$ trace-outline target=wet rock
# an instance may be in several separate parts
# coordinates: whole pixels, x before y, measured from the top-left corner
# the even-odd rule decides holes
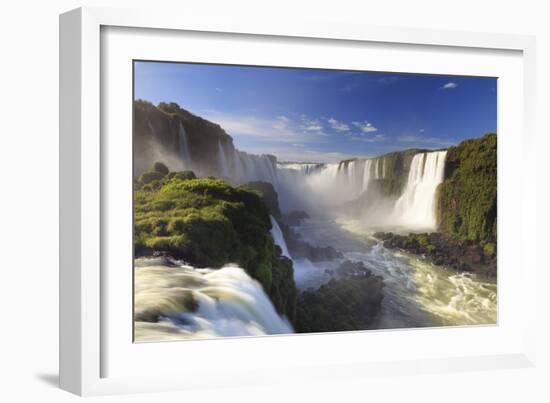
[[[337,280],[333,279],[318,289],[305,291],[299,295],[297,304],[295,328],[296,332],[326,332],[335,331],[358,330],[373,328],[380,313],[383,296],[384,280],[379,276],[375,276],[365,273],[360,276],[354,276],[350,278]]]
[[[439,232],[402,235],[392,233],[376,232],[375,237],[381,240],[386,248],[403,250],[413,254],[422,256],[429,260],[435,265],[446,266],[455,270],[459,271],[476,273],[491,278],[495,278],[497,274],[496,265],[496,244],[488,244],[484,247],[475,241],[467,240],[455,240]]]
[[[363,262],[357,261],[356,262],[348,260],[343,261],[337,269],[338,274],[343,277],[361,276],[370,277],[372,274],[371,270],[367,268]]]

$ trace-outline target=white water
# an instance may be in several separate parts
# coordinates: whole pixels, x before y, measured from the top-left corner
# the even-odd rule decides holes
[[[402,194],[393,198],[376,196],[374,182],[391,176],[384,158],[359,159],[332,164],[292,163],[279,163],[271,156],[249,154],[218,143],[218,173],[236,183],[261,180],[272,183],[277,191],[282,210],[302,209],[319,219],[308,220],[297,229],[306,241],[316,246],[332,246],[344,253],[345,259],[362,262],[375,274],[383,276],[386,284],[379,328],[388,328],[496,323],[496,284],[479,280],[472,276],[447,270],[415,257],[387,250],[370,236],[372,223],[384,228],[399,228],[404,231],[419,230],[431,231],[436,228],[435,199],[437,187],[443,179],[446,151],[419,153],[413,157]],[[282,333],[292,332],[291,328],[284,318],[279,317],[261,287],[242,270],[234,267],[225,267],[217,271],[196,269],[182,265],[176,271],[171,267],[159,267],[159,282],[166,276],[166,282],[157,284],[151,273],[136,268],[136,277],[143,275],[144,282],[152,285],[144,296],[152,299],[136,299],[136,307],[140,304],[159,306],[163,309],[162,319],[159,323],[141,322],[136,323],[136,336],[140,340],[177,339],[185,338]],[[314,263],[304,259],[294,261],[294,273],[296,284],[300,289],[315,288],[334,277],[341,260]],[[365,195],[374,195],[369,201],[370,205],[350,224],[331,221],[334,212],[345,203],[364,200]],[[200,302],[197,312],[186,312],[174,297],[182,292],[170,290],[191,290]],[[283,234],[277,222],[272,218],[272,238],[281,248],[283,255],[290,256]],[[193,279],[181,287],[175,279],[180,276]],[[211,294],[210,289],[219,289],[222,279],[224,292]],[[212,277],[214,271],[221,279]]]
[[[219,140],[218,143],[218,149],[217,153],[218,157],[218,166],[219,172],[222,177],[228,177],[229,173],[227,161],[224,148],[221,142]]]
[[[135,292],[134,314],[136,318],[135,325],[135,340],[139,342],[148,341],[175,340],[220,337],[293,333],[292,327],[284,317],[279,316],[260,284],[249,277],[243,269],[235,266],[226,266],[218,270],[208,269],[198,269],[188,265],[178,264],[161,259],[141,259],[136,259],[134,272]],[[189,299],[198,303],[196,310],[189,309]],[[144,318],[153,315],[158,316],[158,321],[145,321]]]
[[[372,186],[373,181],[382,180],[388,177],[386,158],[381,157],[372,159],[357,159],[328,164],[300,163],[278,163],[273,156],[251,154],[235,149],[232,144],[219,141],[217,147],[217,168],[218,176],[226,178],[235,184],[257,181],[271,182],[277,191],[282,210],[301,209],[311,211],[324,211],[338,207],[361,198],[366,204],[362,213],[365,225],[378,228],[399,228],[403,230],[436,230],[435,197],[436,189],[443,179],[446,151],[419,153],[413,157],[404,189],[399,197],[391,199],[378,195]],[[192,168],[192,159],[189,153],[185,128],[180,124],[179,154],[187,170]]]
[[[381,316],[376,328],[402,328],[434,326],[485,324],[495,324],[497,315],[497,287],[495,282],[479,279],[474,275],[454,271],[433,264],[419,257],[387,249],[355,220],[339,220],[331,222],[322,217],[312,217],[296,229],[305,240],[315,245],[331,245],[344,253],[344,259],[362,263],[375,274],[383,277],[385,285]],[[297,261],[295,265],[296,284],[300,288],[316,288],[338,274],[339,261],[312,264],[306,261]],[[332,274],[325,269],[333,270]]]
[[[179,154],[185,169],[191,169],[192,165],[191,154],[190,156],[188,141],[188,136],[186,131],[182,123],[180,121],[179,128],[178,136],[179,142]]]
[[[418,229],[435,230],[437,224],[436,220],[435,197],[437,186],[442,182],[444,173],[446,151],[435,152],[416,154],[413,158],[409,172],[406,186],[403,193],[397,201],[394,209],[395,221],[401,225],[411,229]]]
[[[274,217],[270,216],[272,226],[271,233],[271,234],[276,245],[278,245],[281,249],[283,257],[284,256],[291,258],[284,236],[280,227]]]
[[[371,188],[373,181],[382,180],[388,177],[386,158],[380,158],[363,160],[359,159],[333,164],[318,165],[316,169],[311,169],[309,165],[291,164],[278,164],[279,183],[276,188],[281,196],[283,209],[289,205],[307,210],[322,211],[333,209],[360,198],[363,204],[362,216],[365,226],[381,229],[385,228],[404,231],[433,231],[437,227],[435,204],[437,186],[443,181],[446,151],[417,153],[412,159],[404,188],[400,196],[393,198],[379,194],[375,188]]]

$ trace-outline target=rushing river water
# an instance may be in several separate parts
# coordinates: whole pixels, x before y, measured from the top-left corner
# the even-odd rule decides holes
[[[368,231],[362,230],[357,222],[311,218],[295,228],[303,238],[312,244],[320,246],[330,245],[341,251],[345,257],[332,261],[312,263],[306,260],[294,260],[295,280],[299,289],[317,288],[339,274],[337,268],[343,260],[360,261],[375,274],[384,277],[385,286],[380,317],[373,327],[379,329],[410,328],[432,326],[495,324],[497,317],[497,290],[496,283],[434,265],[417,256],[387,249]],[[249,277],[243,269],[231,265],[218,269],[201,269],[168,259],[141,259],[135,261],[135,341],[151,341],[293,333],[292,327],[286,318],[279,316],[259,283]],[[274,237],[286,253],[289,253],[277,225],[274,229]]]
[[[374,184],[391,176],[389,158],[358,159],[332,164],[277,164],[275,159],[266,155],[254,155],[239,151],[220,142],[217,149],[218,174],[240,184],[258,180],[271,183],[277,192],[282,211],[305,210],[310,217],[293,229],[309,244],[320,247],[331,246],[343,253],[343,258],[330,261],[313,263],[304,259],[294,259],[294,279],[299,290],[316,289],[333,278],[341,276],[340,265],[346,260],[363,263],[364,267],[384,279],[384,295],[381,312],[373,328],[384,329],[458,325],[495,324],[497,320],[497,283],[434,265],[420,257],[385,248],[373,235],[372,228],[377,227],[385,231],[428,232],[437,230],[435,208],[436,190],[443,179],[447,151],[418,152],[412,158],[404,187],[400,195],[392,198],[381,195]],[[293,329],[287,319],[279,315],[260,284],[239,267],[228,265],[218,269],[198,268],[168,259],[136,259],[134,272],[135,300],[135,340],[142,341],[292,333]],[[272,218],[272,237],[281,248],[283,255],[293,259],[286,244],[281,226]],[[185,167],[193,168],[185,129],[180,127],[180,155]],[[334,218],[343,211],[354,219]]]
[[[385,285],[381,316],[376,328],[402,328],[453,325],[494,324],[497,318],[497,287],[495,282],[477,278],[473,274],[461,273],[440,266],[436,266],[420,257],[385,248],[380,241],[372,237],[372,232],[361,229],[357,221],[329,220],[312,218],[296,228],[302,237],[313,244],[322,246],[330,245],[343,252],[345,259],[363,262],[368,269],[384,278]],[[297,261],[295,267],[298,286],[304,288],[315,288],[330,279],[333,271],[338,265],[337,261],[313,264],[306,261]]]

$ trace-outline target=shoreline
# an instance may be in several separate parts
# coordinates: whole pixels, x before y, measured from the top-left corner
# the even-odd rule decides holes
[[[497,281],[497,262],[496,247],[488,243],[484,245],[477,241],[457,240],[439,232],[423,233],[410,233],[406,235],[402,235],[389,232],[377,232],[373,234],[374,238],[381,242],[386,249],[397,250],[420,257],[439,267],[446,267],[458,273],[464,273],[475,274],[478,278],[491,281]]]

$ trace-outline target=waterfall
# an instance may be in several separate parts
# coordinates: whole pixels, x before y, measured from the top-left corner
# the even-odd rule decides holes
[[[276,245],[280,247],[282,251],[282,255],[287,257],[291,259],[291,257],[281,229],[274,217],[270,216],[272,226],[271,233],[271,234]]]
[[[241,183],[253,181],[263,181],[272,183],[274,186],[277,182],[278,178],[275,159],[268,155],[256,155],[237,150],[231,150],[233,156],[229,159],[233,162],[231,167],[227,166],[226,160],[224,158],[223,165],[220,161],[218,164],[221,172],[227,172],[226,176],[228,176],[236,182]],[[219,156],[222,151],[218,151]]]
[[[284,317],[279,316],[260,284],[254,280],[241,268],[231,265],[225,266],[220,269],[199,269],[173,261],[154,259],[136,259],[134,272],[135,290],[134,312],[136,341],[154,341],[273,334],[293,333],[292,327]]]
[[[357,200],[366,205],[356,204],[357,208],[362,208],[361,213],[366,225],[394,226],[412,229],[436,230],[435,193],[437,187],[443,178],[446,151],[425,152],[414,155],[411,162],[405,187],[401,195],[395,198],[382,197],[376,192],[364,200],[362,197],[371,191],[373,180],[387,179],[395,173],[389,170],[388,158],[355,159],[332,163],[279,163],[272,155],[256,155],[235,149],[231,143],[218,140],[215,164],[218,176],[230,179],[234,184],[256,181],[271,182],[279,196],[280,205],[283,210],[312,208],[321,211]],[[191,169],[191,157],[186,130],[180,121],[179,132],[179,155],[186,169]],[[152,123],[147,121],[149,129],[153,134],[154,130]]]
[[[396,201],[394,209],[395,221],[401,225],[412,228],[435,230],[436,226],[435,201],[435,194],[437,187],[443,180],[446,151],[421,153],[414,155],[411,164],[405,189],[399,199]]]
[[[217,153],[218,159],[218,164],[219,174],[223,177],[228,177],[229,175],[229,171],[226,157],[225,152],[225,150],[221,142],[222,141],[218,141],[218,149]]]
[[[370,225],[403,227],[411,229],[436,230],[435,197],[436,189],[443,179],[446,151],[437,151],[415,154],[412,159],[405,187],[401,195],[396,199],[390,199],[376,194],[370,199],[368,210],[364,211],[366,220]],[[278,167],[286,186],[282,191],[307,195],[302,198],[311,203],[320,204],[327,207],[341,205],[347,202],[352,201],[369,192],[371,181],[384,179],[389,177],[387,159],[383,158],[359,159],[332,164],[326,164],[311,171],[307,165],[291,164],[279,164]]]
[[[192,165],[191,156],[189,150],[188,140],[188,136],[186,131],[183,125],[180,120],[179,127],[178,135],[179,145],[179,154],[181,159],[183,163],[184,169],[191,169]]]
[[[367,191],[368,189],[371,178],[370,171],[371,173],[372,164],[372,160],[370,159],[365,161],[363,176],[363,181],[361,187],[361,191],[362,193]]]

